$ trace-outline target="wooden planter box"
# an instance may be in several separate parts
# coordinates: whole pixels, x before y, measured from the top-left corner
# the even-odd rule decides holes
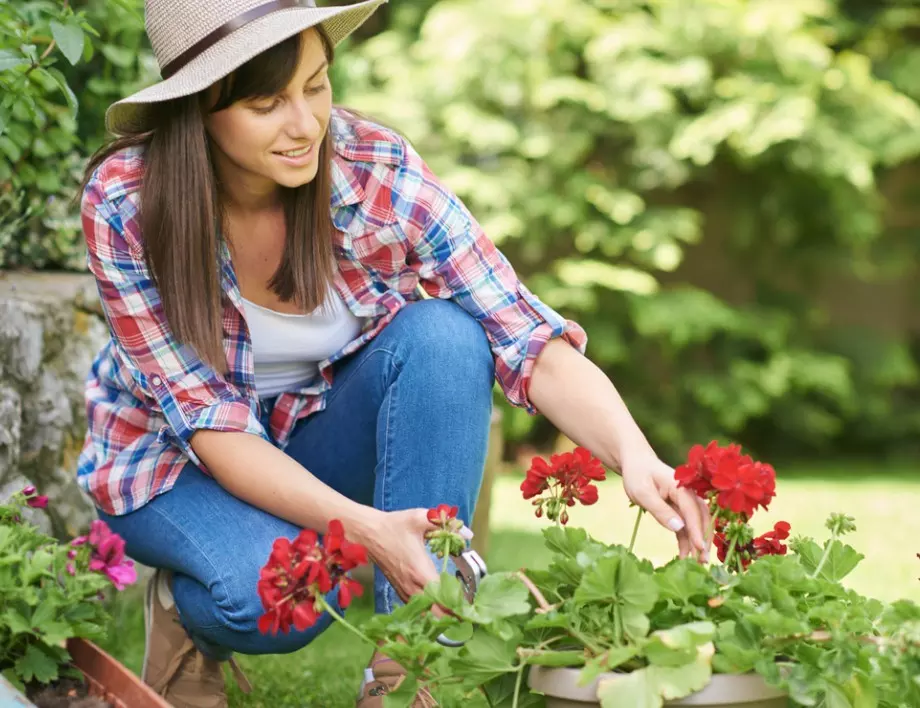
[[[141,679],[113,657],[91,642],[81,639],[72,639],[67,642],[67,648],[72,657],[73,665],[84,674],[89,694],[109,703],[115,708],[171,708],[170,704],[150,689]],[[33,704],[0,675],[0,708],[35,708]]]
[[[97,696],[111,703],[114,708],[171,708],[170,704],[157,694],[136,675],[117,660],[93,643],[82,639],[74,639],[67,642],[67,648],[73,659],[73,663],[85,676],[90,695]]]

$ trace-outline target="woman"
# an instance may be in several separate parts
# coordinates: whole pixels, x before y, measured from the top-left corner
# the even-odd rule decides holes
[[[334,46],[362,23],[383,0],[318,10],[307,0],[146,0],[146,27],[165,80],[110,107],[106,125],[120,137],[94,157],[87,174],[82,207],[90,270],[95,274],[112,336],[95,361],[86,392],[90,426],[78,478],[132,557],[157,569],[147,593],[144,679],[176,706],[226,706],[220,663],[235,653],[283,653],[305,646],[329,623],[275,637],[258,633],[257,578],[274,539],[341,519],[351,539],[366,545],[376,565],[376,611],[387,612],[438,575],[424,545],[426,510],[440,503],[456,505],[467,524],[472,517],[484,463],[494,378],[510,402],[544,414],[564,432],[622,473],[627,494],[677,534],[681,554],[706,555],[705,512],[690,494],[676,488],[672,469],[658,460],[607,378],[582,355],[586,335],[530,294],[457,198],[442,186],[403,137],[333,106],[328,74]],[[358,704],[377,707],[400,680],[400,666],[374,656]]]

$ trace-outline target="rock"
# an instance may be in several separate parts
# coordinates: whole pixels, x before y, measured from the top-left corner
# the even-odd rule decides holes
[[[93,278],[85,274],[16,272],[0,274],[0,500],[31,483],[52,500],[48,510],[46,530],[63,539],[82,533],[95,516],[91,502],[75,483],[76,463],[86,430],[83,394],[84,381],[96,353],[109,337],[101,311]],[[35,518],[40,521],[46,515],[39,513]]]

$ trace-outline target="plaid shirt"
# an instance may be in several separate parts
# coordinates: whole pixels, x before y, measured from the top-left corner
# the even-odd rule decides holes
[[[89,428],[78,466],[78,482],[101,509],[113,515],[128,513],[171,488],[189,459],[206,471],[188,442],[197,429],[248,432],[284,448],[297,421],[325,407],[325,394],[333,383],[331,364],[357,350],[379,333],[408,302],[420,299],[419,284],[428,295],[455,301],[484,326],[495,358],[496,378],[510,403],[535,412],[526,395],[536,357],[550,338],[562,336],[582,352],[587,339],[583,330],[542,303],[518,279],[509,263],[482,231],[460,201],[439,182],[413,148],[397,134],[336,109],[329,126],[333,137],[331,212],[336,230],[337,269],[334,286],[352,312],[366,321],[360,336],[320,364],[320,376],[308,387],[279,395],[266,431],[261,423],[251,346],[244,321],[241,297],[226,245],[222,248],[220,267],[222,287],[226,296],[223,316],[228,372],[222,375],[201,361],[190,347],[175,340],[164,317],[161,299],[144,259],[138,216],[144,154],[139,148],[122,151],[108,158],[97,170],[83,195],[82,214],[90,270],[95,276],[112,337],[96,357],[85,387]]]

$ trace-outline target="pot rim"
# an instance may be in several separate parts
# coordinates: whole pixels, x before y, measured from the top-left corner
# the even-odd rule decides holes
[[[754,702],[784,697],[786,693],[767,684],[758,673],[745,674],[714,674],[709,684],[700,691],[675,701],[668,702],[667,705],[680,706],[709,705],[722,703],[735,705],[746,702]],[[578,686],[578,679],[581,669],[568,667],[552,668],[533,666],[529,672],[528,683],[530,688],[548,696],[589,703],[598,703],[597,689],[601,680],[617,677],[618,673],[606,672],[586,686]]]

